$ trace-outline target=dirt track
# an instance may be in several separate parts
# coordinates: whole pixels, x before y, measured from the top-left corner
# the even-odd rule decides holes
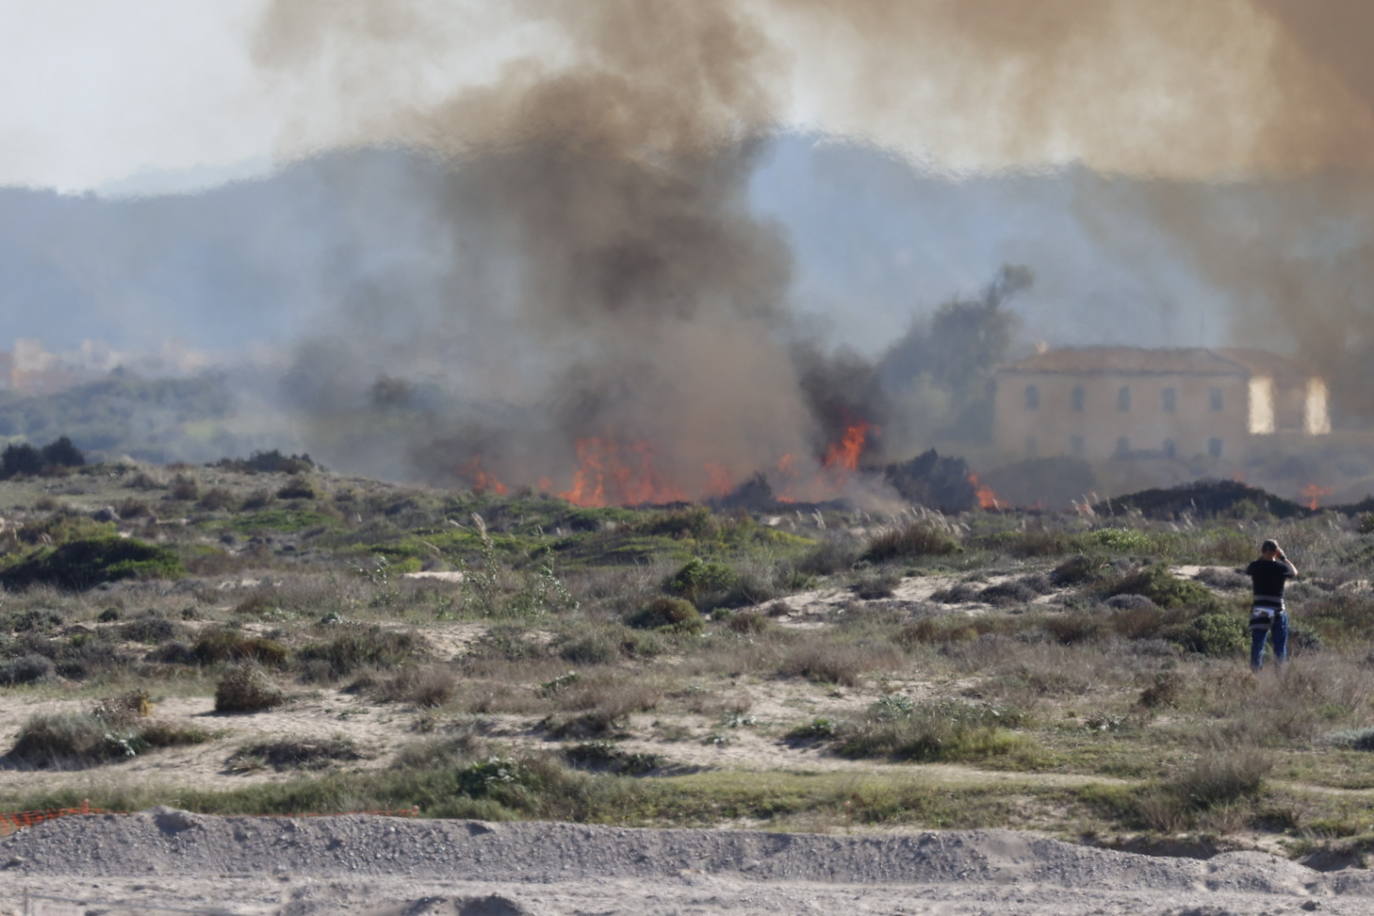
[[[560,824],[412,820],[361,816],[301,819],[208,817],[163,809],[138,815],[74,817],[46,823],[0,840],[0,914],[204,912],[208,913],[543,914],[586,913],[949,913],[1250,914],[1313,911],[1346,914],[1374,912],[1374,875],[1361,871],[1319,873],[1289,861],[1254,852],[1222,854],[1209,860],[1150,857],[1077,846],[1010,831],[930,832],[885,835],[835,836],[714,830],[645,830]]]

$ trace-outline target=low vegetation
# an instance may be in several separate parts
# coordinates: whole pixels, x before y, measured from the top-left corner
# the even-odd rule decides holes
[[[95,805],[123,809],[162,802],[205,811],[286,812],[417,808],[422,815],[562,819],[633,824],[762,824],[784,830],[852,825],[1021,826],[1114,842],[1128,836],[1276,839],[1296,850],[1347,847],[1374,833],[1369,817],[1374,592],[1366,576],[1374,551],[1368,514],[1273,512],[1234,500],[1215,516],[1177,507],[1163,490],[1127,513],[1104,506],[1078,514],[974,512],[951,518],[918,508],[883,516],[825,506],[764,516],[694,507],[584,509],[545,496],[433,491],[337,477],[305,457],[268,452],[206,466],[75,465],[14,474],[0,490],[0,694],[13,707],[42,704],[3,733],[5,766],[32,770],[109,767],[110,780],[82,791]],[[1283,676],[1249,673],[1244,563],[1264,536],[1277,536],[1305,570],[1292,592],[1292,662]],[[71,794],[38,771],[0,809],[62,804]],[[197,771],[143,770],[140,758],[199,741]]]

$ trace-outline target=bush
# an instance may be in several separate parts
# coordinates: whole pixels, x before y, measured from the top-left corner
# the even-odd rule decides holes
[[[564,750],[563,755],[568,764],[576,768],[620,775],[639,776],[663,768],[664,760],[656,754],[626,752],[606,740],[575,745]]]
[[[797,564],[797,569],[800,573],[810,575],[829,575],[849,569],[859,560],[859,551],[853,544],[834,540],[827,540],[818,545],[805,555]]]
[[[1104,598],[1123,594],[1142,595],[1150,599],[1158,606],[1165,609],[1186,608],[1198,614],[1214,614],[1221,610],[1219,602],[1207,588],[1191,580],[1177,578],[1170,573],[1166,565],[1156,564],[1142,569],[1108,584],[1101,593]]]
[[[7,479],[21,475],[31,476],[49,472],[59,468],[79,467],[85,464],[85,457],[73,444],[68,437],[64,436],[39,449],[26,443],[9,445],[0,456],[0,479]]]
[[[592,632],[580,634],[570,638],[560,644],[558,648],[559,657],[568,662],[581,665],[601,665],[613,663],[621,658],[623,639],[611,628],[602,628]]]
[[[449,668],[437,665],[409,666],[381,682],[376,691],[382,700],[406,702],[425,708],[439,707],[451,701],[456,694],[458,683],[457,675]]]
[[[384,628],[374,625],[345,624],[339,627],[341,631],[331,640],[306,646],[298,652],[298,659],[310,664],[311,673],[330,678],[344,677],[366,667],[382,669],[394,668],[426,654],[426,644],[422,637],[410,632]]]
[[[250,662],[270,666],[279,666],[285,663],[289,656],[289,650],[279,642],[262,637],[248,636],[227,628],[204,630],[191,649],[191,657],[194,662],[203,665]]]
[[[682,633],[700,633],[704,627],[704,622],[696,607],[690,601],[679,598],[661,596],[652,600],[639,611],[629,617],[627,623],[632,627],[651,630],[666,629]]]
[[[284,692],[275,684],[261,668],[253,665],[243,665],[227,671],[216,685],[214,710],[218,713],[252,713],[279,706],[286,701]]]
[[[302,739],[261,742],[240,747],[226,760],[226,767],[233,772],[243,772],[268,767],[278,771],[298,769],[314,770],[323,769],[335,762],[345,762],[361,760],[365,757],[352,739],[344,736],[335,736],[327,739]]]
[[[135,539],[112,536],[70,541],[55,548],[42,548],[0,572],[0,584],[9,589],[22,589],[37,584],[45,584],[72,590],[85,590],[104,583],[133,578],[178,578],[185,574],[181,561],[171,550]]]
[[[704,561],[694,557],[664,582],[664,590],[670,594],[684,599],[702,610],[710,610],[735,588],[739,576],[733,569],[721,563]]]
[[[1335,746],[1364,751],[1374,751],[1374,728],[1361,728],[1336,732],[1327,736],[1326,741]]]
[[[871,562],[882,562],[901,559],[914,559],[926,556],[952,554],[960,549],[958,542],[945,531],[926,522],[918,521],[899,529],[887,531],[874,537],[863,552],[861,559]]]
[[[285,500],[297,499],[312,500],[317,498],[317,493],[311,481],[304,477],[297,476],[290,480],[276,492],[276,497]]]
[[[1050,572],[1049,579],[1052,584],[1059,587],[1071,587],[1100,579],[1106,561],[1080,554],[1071,557],[1061,563]]]
[[[829,638],[807,641],[788,650],[779,668],[779,674],[785,677],[803,677],[816,683],[856,686],[863,672],[896,665],[899,660],[897,653],[887,646],[836,642]]]
[[[1006,730],[1021,724],[1022,718],[1017,711],[950,700],[917,704],[904,697],[888,695],[873,704],[863,717],[840,725],[834,746],[836,752],[845,757],[888,757],[900,760],[931,761],[968,761],[1003,755],[1026,747],[1026,741]]]
[[[208,490],[202,494],[197,502],[198,508],[209,511],[230,509],[235,506],[236,501],[233,495],[227,488],[216,487]]]
[[[1216,657],[1231,657],[1248,653],[1250,639],[1245,620],[1232,615],[1213,613],[1199,616],[1180,635],[1177,641],[1190,651]]]
[[[181,501],[195,501],[199,496],[199,486],[193,478],[183,474],[178,474],[173,480],[169,489],[170,498]]]
[[[11,686],[36,683],[51,678],[55,672],[55,666],[49,658],[36,654],[28,654],[0,662],[0,686]]]
[[[159,617],[144,616],[120,625],[117,630],[121,639],[148,644],[156,644],[168,641],[179,637],[183,631],[183,627],[171,621]]]
[[[230,470],[251,473],[271,473],[302,474],[315,469],[316,465],[308,454],[294,455],[283,455],[277,448],[270,451],[256,451],[247,459],[222,458],[216,466]]]
[[[129,758],[155,748],[201,743],[211,737],[203,729],[179,726],[144,718],[140,713],[144,707],[132,708],[126,702],[109,701],[96,705],[93,711],[35,715],[23,725],[6,759],[9,763],[39,768],[53,767],[76,768]]]
[[[855,594],[860,598],[866,600],[878,600],[892,597],[901,581],[901,576],[889,570],[877,570],[861,577],[853,587]]]

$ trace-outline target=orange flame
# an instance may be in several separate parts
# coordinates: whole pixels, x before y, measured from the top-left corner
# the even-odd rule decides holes
[[[856,470],[870,431],[877,432],[876,428],[866,421],[861,421],[846,428],[843,438],[837,443],[832,443],[828,446],[822,462],[825,468],[845,472],[852,472]]]
[[[635,442],[624,448],[615,441],[598,437],[589,437],[575,442],[580,467],[574,472],[571,488],[557,494],[571,503],[586,507],[598,507],[610,504],[633,505],[678,501],[688,499],[682,490],[662,482],[654,466],[652,449],[647,442]]]
[[[728,468],[717,462],[707,462],[705,466],[707,477],[706,490],[713,497],[724,497],[729,495],[734,486],[733,478]]]
[[[993,510],[1001,508],[997,495],[992,488],[981,482],[978,475],[974,472],[969,472],[967,479],[975,491],[975,495],[979,508],[985,510]]]
[[[470,488],[475,493],[483,493],[490,492],[500,495],[507,495],[509,488],[493,475],[483,469],[480,455],[471,459],[463,468],[461,472],[470,482]]]
[[[1331,495],[1333,489],[1318,485],[1314,483],[1309,483],[1302,489],[1302,495],[1307,503],[1307,507],[1311,510],[1318,510],[1321,504],[1321,500]]]

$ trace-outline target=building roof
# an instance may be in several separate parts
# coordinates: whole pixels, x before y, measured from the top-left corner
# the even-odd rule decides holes
[[[1261,350],[1238,348],[1150,348],[1128,347],[1080,347],[1052,349],[1001,367],[1001,371],[1020,373],[1103,374],[1128,375],[1173,375],[1239,376],[1266,375],[1288,377],[1305,377],[1310,374],[1291,359]]]

